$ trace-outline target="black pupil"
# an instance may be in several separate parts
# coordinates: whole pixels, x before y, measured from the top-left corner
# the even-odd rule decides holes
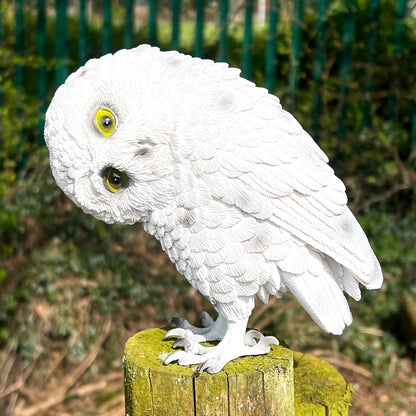
[[[107,128],[111,127],[112,123],[112,121],[111,117],[107,116],[103,116],[101,120],[102,124],[105,128]]]
[[[117,173],[113,171],[114,172],[111,172],[109,180],[112,185],[120,185],[122,183],[122,179],[120,175]]]

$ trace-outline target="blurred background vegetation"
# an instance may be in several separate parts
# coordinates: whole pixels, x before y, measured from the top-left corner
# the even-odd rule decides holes
[[[184,316],[197,323],[201,311],[210,307],[173,268],[155,240],[145,235],[140,226],[108,226],[85,215],[60,192],[51,175],[42,136],[44,111],[57,85],[85,59],[102,55],[106,41],[110,50],[151,41],[166,51],[172,46],[172,1],[158,1],[156,36],[149,26],[149,2],[95,1],[64,1],[66,40],[60,45],[57,39],[62,23],[57,22],[59,1],[1,1],[0,51],[0,414],[66,414],[122,414],[121,357],[125,340],[139,330],[154,326],[164,326],[171,316]],[[352,409],[352,414],[416,414],[414,366],[416,346],[416,92],[416,9],[411,1],[380,0],[280,1],[275,63],[273,91],[328,153],[334,170],[347,186],[350,205],[366,232],[385,272],[385,285],[376,292],[365,291],[361,302],[350,301],[355,320],[340,338],[322,333],[290,296],[266,306],[259,304],[249,324],[273,334],[294,348],[320,356],[338,366],[358,387],[365,398]],[[248,45],[244,46],[245,1],[229,3],[226,58],[230,65],[240,67]],[[250,49],[250,79],[264,86],[266,45],[270,35],[267,25],[254,24]],[[203,57],[214,59],[219,57],[221,2],[206,2]],[[195,49],[195,11],[198,1],[181,1],[179,49],[192,54]],[[81,46],[79,4],[85,4],[87,13],[86,39]],[[126,36],[126,4],[131,4],[135,28],[131,39]],[[39,39],[39,14],[35,11],[42,2],[46,14],[44,38]],[[103,34],[103,16],[111,5],[111,32],[107,40]],[[298,55],[294,54],[295,23],[300,15],[301,47]],[[323,64],[316,78],[316,62],[320,39],[325,39]],[[371,402],[368,392],[372,392],[378,405],[370,413],[364,402]],[[321,3],[326,5],[324,18],[318,26]],[[59,389],[52,399],[48,393],[49,388]],[[293,72],[296,68],[297,88],[293,88]]]

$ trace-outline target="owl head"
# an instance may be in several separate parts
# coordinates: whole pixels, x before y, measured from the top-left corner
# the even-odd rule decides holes
[[[50,163],[56,182],[69,198],[86,212],[108,223],[115,222],[129,224],[144,220],[150,211],[169,204],[174,180],[175,156],[172,145],[173,120],[170,99],[162,99],[171,92],[162,87],[160,80],[162,67],[157,49],[145,45],[131,50],[122,50],[113,55],[107,55],[99,59],[93,59],[68,77],[66,81],[57,91],[46,113],[45,140],[50,153]]]

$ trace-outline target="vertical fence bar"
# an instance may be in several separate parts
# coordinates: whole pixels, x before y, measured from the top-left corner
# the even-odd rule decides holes
[[[413,159],[411,160],[410,167],[414,168],[416,161],[416,100],[414,100],[413,105],[413,110],[412,125],[411,136],[410,151],[413,155]],[[415,90],[414,95],[415,96],[416,95],[416,91]]]
[[[14,51],[18,59],[22,59],[24,52],[24,34],[23,27],[24,21],[23,0],[15,0],[15,38]],[[27,156],[25,152],[25,141],[21,140],[17,143],[16,156],[16,163],[17,171],[23,165]],[[23,62],[16,61],[15,70],[15,77],[14,81],[17,88],[22,88],[24,84],[24,67]],[[23,112],[22,106],[18,101],[17,106],[17,115],[22,118]],[[24,128],[19,125],[18,133],[21,137],[25,136]]]
[[[3,4],[0,0],[0,42],[2,42],[3,34],[3,24],[2,20],[3,14]],[[3,92],[1,86],[0,87],[0,106],[2,105],[3,99]],[[0,151],[2,146],[1,137],[0,138]],[[1,157],[0,160],[0,167],[2,163]]]
[[[294,0],[294,17],[292,25],[292,31],[291,50],[290,61],[289,84],[290,99],[289,101],[290,109],[292,112],[295,108],[296,94],[298,90],[299,83],[300,65],[300,61],[302,37],[302,27],[304,7],[304,0]]]
[[[24,23],[23,0],[15,0],[15,44],[14,48],[15,52],[18,57],[23,57],[24,41],[24,30],[23,32]],[[16,64],[15,69],[15,85],[19,87],[23,86],[24,82],[24,66],[21,64]]]
[[[242,76],[247,79],[252,79],[252,59],[253,37],[252,30],[253,26],[253,22],[254,0],[247,0],[246,4],[245,17],[244,35],[243,39],[242,62]]]
[[[0,3],[0,42],[2,42],[3,36],[3,21],[2,23],[3,17],[3,4],[1,0]],[[3,143],[3,138],[1,134],[0,137],[0,170],[3,166],[3,162],[4,163],[2,155]],[[3,90],[0,84],[0,108],[3,104]]]
[[[68,60],[69,56],[68,47],[68,28],[67,9],[66,11],[67,4],[67,0],[56,0],[56,25],[55,48],[55,56],[57,61],[55,73],[55,82],[57,86],[58,86],[64,82],[68,75]]]
[[[3,36],[3,8],[4,6],[2,1],[0,0],[0,42],[2,42]],[[3,166],[4,162],[2,152],[3,154],[3,150],[4,142],[3,144],[4,139],[2,134],[0,134],[0,170]],[[3,100],[4,98],[2,85],[0,83],[0,108],[3,104]]]
[[[364,95],[363,118],[362,126],[365,128],[370,128],[372,124],[372,103],[374,87],[373,74],[374,76],[374,60],[377,38],[377,32],[380,13],[380,0],[371,0],[370,7],[370,19],[369,26],[370,30],[367,43],[366,66],[365,82]]]
[[[179,0],[172,0],[172,28],[171,43],[171,47],[174,51],[179,49],[180,40],[179,42],[180,36],[180,21],[181,1]]]
[[[123,47],[128,49],[133,47],[134,43],[133,39],[134,37],[133,17],[134,11],[133,7],[134,5],[134,0],[126,0],[125,3],[125,23],[123,39]]]
[[[18,59],[22,59],[24,54],[24,19],[23,0],[15,0],[15,42],[14,49]],[[17,161],[16,166],[18,171],[24,164],[27,156],[25,145],[27,142],[21,139],[17,145]],[[23,62],[15,64],[15,86],[23,89],[24,83],[24,67]],[[17,109],[17,114],[19,117],[23,116],[23,106],[18,102]],[[25,128],[20,126],[19,125],[18,133],[22,138],[25,137]]]
[[[47,82],[46,63],[46,25],[45,4],[45,0],[37,0],[37,22],[36,45],[37,56],[40,60],[37,72],[37,97],[40,105],[39,108],[38,137],[39,145],[43,145],[44,116],[46,109]]]
[[[218,61],[227,61],[228,45],[228,22],[229,4],[229,0],[220,0],[220,35],[219,40]]]
[[[406,14],[407,6],[407,0],[397,0],[396,7],[396,22],[394,30],[394,38],[393,59],[395,67],[394,67],[392,84],[391,85],[391,92],[388,98],[388,118],[392,121],[396,120],[398,112],[397,103],[397,96],[399,85],[399,62],[404,50],[403,39],[406,26],[405,27],[404,19]]]
[[[266,43],[265,66],[265,85],[269,92],[274,92],[276,84],[276,78],[277,58],[278,54],[277,47],[278,20],[280,9],[280,4],[279,0],[270,0],[269,7],[269,19],[267,39]]]
[[[88,58],[87,54],[88,42],[88,30],[86,12],[86,0],[80,0],[79,11],[78,39],[78,63],[80,67],[86,62]]]
[[[313,78],[315,86],[315,90],[313,100],[312,131],[314,139],[319,142],[320,138],[322,107],[322,86],[326,55],[325,51],[326,47],[327,32],[328,28],[327,22],[328,0],[319,0],[317,25],[316,44],[315,57],[313,65]]]
[[[149,0],[149,8],[148,29],[148,39],[149,43],[153,46],[157,45],[157,18],[158,0]]]
[[[194,56],[203,58],[203,47],[204,41],[203,37],[204,19],[204,0],[196,0],[196,20],[195,37]]]
[[[103,16],[102,39],[102,54],[106,54],[112,51],[111,41],[112,33],[112,4],[111,0],[103,0],[102,4],[103,6]]]
[[[0,2],[0,41],[2,40],[3,34],[3,25],[2,21],[3,13],[3,5],[1,1]]]
[[[346,8],[343,26],[342,39],[342,49],[340,70],[339,103],[340,103],[337,129],[336,133],[337,137],[342,138],[346,136],[346,127],[347,105],[346,101],[348,90],[348,82],[350,77],[352,62],[352,50],[355,27],[354,16],[355,4],[355,0],[346,0]]]

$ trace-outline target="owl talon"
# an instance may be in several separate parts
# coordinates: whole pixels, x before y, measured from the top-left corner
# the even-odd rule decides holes
[[[190,352],[196,354],[201,354],[208,350],[209,348],[201,346],[200,343],[205,341],[203,337],[193,335],[193,337],[183,338],[179,338],[174,342],[173,347],[173,348],[177,348],[183,346],[185,351]]]
[[[164,360],[164,364],[167,365],[175,361],[181,361],[182,359],[183,358],[187,356],[187,354],[186,352],[181,350],[182,351],[176,351],[168,355],[168,357]]]
[[[192,336],[193,334],[190,330],[179,328],[175,328],[166,332],[165,337],[165,338],[176,337],[183,338]]]
[[[193,334],[190,330],[186,329],[179,328],[175,328],[170,330],[165,334],[165,338],[176,337],[178,338],[173,344],[172,348],[184,347],[184,350],[196,354],[202,354],[208,349],[199,344],[206,341],[205,337],[201,335],[197,335]]]
[[[245,334],[244,338],[244,342],[246,346],[252,346],[254,345],[264,337],[259,331],[255,330],[250,330]]]
[[[278,339],[276,337],[272,336],[265,336],[267,337],[263,337],[259,342],[259,343],[266,344],[267,346],[271,344],[276,345],[280,345]]]
[[[200,373],[204,372],[202,371],[207,371],[208,373],[213,374],[218,373],[223,367],[217,359],[211,358],[204,362],[200,367],[198,371]]]

